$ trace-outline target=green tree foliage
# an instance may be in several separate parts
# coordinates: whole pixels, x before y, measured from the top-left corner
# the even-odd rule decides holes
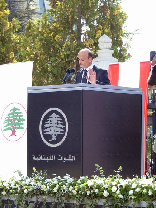
[[[14,55],[13,44],[13,39],[15,35],[15,32],[18,30],[20,25],[18,20],[14,19],[11,21],[10,22],[8,21],[9,9],[6,9],[6,5],[5,0],[0,0],[0,64],[4,64],[12,62],[16,62]]]
[[[105,34],[109,36],[112,40],[112,48],[114,51],[114,57],[120,61],[124,61],[130,58],[130,54],[126,53],[129,47],[128,41],[129,42],[131,38],[131,34],[127,32],[125,27],[123,26],[127,19],[127,15],[122,9],[120,0],[85,0],[87,1],[79,0],[73,0],[75,1],[70,0],[66,1],[62,0],[63,1],[53,1],[52,13],[50,14],[55,16],[56,24],[61,28],[63,28],[63,33],[65,36],[65,30],[69,36],[70,33],[75,35],[76,41],[81,42],[84,46],[92,48],[92,49],[95,54],[98,49],[98,40],[101,35]]]
[[[132,34],[127,32],[126,27],[124,27],[124,23],[125,23],[127,19],[127,15],[122,9],[120,0],[101,0],[99,6],[98,13],[98,17],[96,20],[97,24],[97,28],[95,37],[99,36],[99,34],[105,34],[112,39],[112,48],[114,52],[113,56],[119,60],[121,62],[123,62],[131,57],[129,53],[127,52],[130,46],[129,43],[132,38]]]
[[[14,51],[16,51],[16,61],[25,61],[30,60],[34,61],[33,74],[33,85],[38,85],[61,84],[65,71],[69,68],[74,68],[78,69],[78,65],[76,59],[78,51],[82,48],[87,47],[91,48],[95,58],[98,48],[98,39],[104,34],[108,35],[112,40],[112,49],[114,49],[114,57],[123,62],[131,56],[127,53],[128,45],[122,41],[129,37],[129,35],[123,27],[127,17],[126,13],[123,12],[120,4],[120,0],[63,0],[58,1],[52,0],[51,2],[51,10],[47,13],[44,14],[40,20],[36,21],[29,20],[24,34],[18,34],[18,36],[14,36],[13,43],[14,41]]]

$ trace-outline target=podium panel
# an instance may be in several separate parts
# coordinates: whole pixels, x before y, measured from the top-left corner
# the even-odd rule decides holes
[[[83,175],[91,176],[95,174],[95,164],[100,165],[103,169],[106,176],[113,174],[121,165],[123,170],[120,174],[124,177],[133,177],[133,175],[142,175],[142,92],[138,89],[126,88],[110,86],[92,85],[83,84],[73,85],[67,85],[34,87],[28,88],[28,106],[27,153],[27,172],[30,177],[34,167],[38,170],[47,171],[49,178],[54,174],[63,176],[67,173],[74,177],[79,177]]]
[[[116,172],[121,165],[123,170],[121,173],[123,177],[131,177],[136,174],[140,176],[141,174],[141,164],[142,128],[142,96],[137,94],[118,93],[114,92],[94,91],[84,91],[83,94],[83,124],[84,128],[83,139],[83,175],[87,175],[94,172],[95,168],[95,163],[103,167],[104,173],[107,176],[115,173],[114,169]]]
[[[73,175],[77,177],[82,174],[82,124],[82,91],[60,91],[56,92],[32,93],[28,93],[28,147],[27,151],[28,155],[28,175],[30,175],[34,166],[38,170],[47,170],[48,175],[54,174],[63,176],[67,173],[71,173]],[[56,115],[60,117],[62,124],[56,121],[51,124],[51,130],[54,133],[44,134],[48,133],[43,130],[43,128],[46,123],[51,115]],[[63,142],[62,140],[65,132],[59,133],[56,131],[62,128],[54,128],[56,124],[65,126],[68,125],[67,136]],[[67,122],[61,118],[60,109],[66,117]],[[44,129],[47,129],[46,125]],[[39,129],[42,128],[42,131]]]

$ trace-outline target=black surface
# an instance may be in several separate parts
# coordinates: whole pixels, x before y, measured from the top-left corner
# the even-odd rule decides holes
[[[83,140],[83,175],[89,175],[94,174],[95,164],[100,165],[103,169],[106,176],[113,174],[118,170],[119,166],[122,166],[123,170],[120,174],[124,177],[131,177],[137,174],[139,177],[141,173],[141,165],[142,125],[142,96],[133,94],[102,92],[88,91],[84,91],[83,98],[83,125],[84,129]]]
[[[100,165],[103,169],[106,176],[113,174],[121,165],[124,170],[120,173],[124,178],[129,177],[133,177],[133,175],[141,176],[142,132],[142,94],[134,94],[87,90],[79,90],[77,91],[64,91],[56,92],[34,93],[28,93],[28,157],[28,174],[30,177],[34,166],[37,170],[47,170],[48,176],[54,174],[63,176],[67,173],[74,177],[78,177],[82,175],[88,175],[89,177],[95,173],[95,164]],[[44,113],[51,108],[56,108],[61,109],[67,118],[68,124],[68,131],[66,139],[60,146],[54,147],[48,146],[42,139],[39,130],[40,121]],[[41,154],[43,158],[48,158],[55,155],[55,160],[35,160],[32,158],[40,158]],[[70,154],[76,159],[72,161],[64,161],[60,158],[68,158]],[[48,135],[43,135],[49,140]],[[43,118],[43,122],[45,122],[47,118]]]
[[[53,174],[63,176],[67,173],[72,175],[76,177],[80,176],[82,173],[82,163],[81,158],[82,158],[81,154],[82,150],[82,129],[82,101],[81,99],[82,95],[82,91],[75,91],[77,92],[71,91],[73,92],[66,92],[44,93],[36,93],[28,94],[28,128],[27,132],[28,142],[28,150],[27,148],[28,156],[28,160],[27,164],[28,170],[28,175],[31,175],[34,166],[38,170],[47,170],[48,176],[50,176]],[[67,117],[68,125],[68,130],[67,137],[63,143],[59,146],[55,147],[51,147],[47,145],[43,141],[40,134],[39,130],[39,126],[42,115],[50,108],[58,108],[62,110]],[[50,156],[55,156],[55,160],[33,160],[33,157],[39,157],[42,155],[45,159],[46,157],[50,158]],[[70,156],[68,155],[75,156],[75,161],[64,161],[64,158],[68,158]]]

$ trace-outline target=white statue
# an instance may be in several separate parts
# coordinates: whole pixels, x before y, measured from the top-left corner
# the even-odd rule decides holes
[[[98,45],[100,50],[98,50],[98,57],[97,57],[93,60],[93,64],[94,64],[100,68],[102,68],[108,70],[108,68],[109,64],[116,63],[118,63],[118,60],[112,56],[112,55],[114,51],[112,49],[111,51],[112,42],[111,38],[110,38],[106,35],[104,35],[100,37],[98,42],[100,43]]]

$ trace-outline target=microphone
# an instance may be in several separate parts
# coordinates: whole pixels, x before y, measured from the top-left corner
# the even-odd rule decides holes
[[[65,76],[64,76],[62,81],[64,82],[62,83],[66,83],[66,81],[65,81],[67,76],[68,76],[69,73],[70,75],[70,69],[67,69]]]
[[[72,76],[75,72],[75,69],[73,69],[75,68],[71,69],[70,73],[66,81],[69,83],[70,83],[70,80]]]

